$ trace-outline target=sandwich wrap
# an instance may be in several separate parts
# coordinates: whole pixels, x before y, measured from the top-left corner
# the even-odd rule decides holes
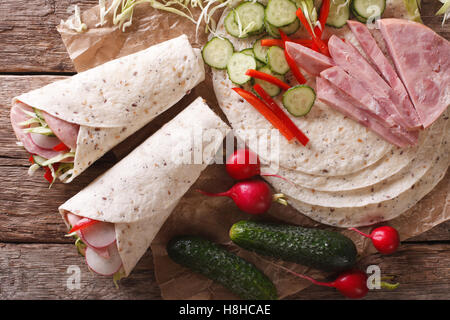
[[[30,153],[39,155],[40,148],[28,139],[34,151],[28,150],[26,138],[17,122],[24,116],[18,108],[24,108],[30,111],[36,109],[44,113],[49,127],[64,142],[65,138],[71,140],[70,134],[75,135],[72,148],[73,154],[73,170],[64,182],[70,182],[109,150],[176,103],[193,88],[205,78],[204,67],[200,51],[192,48],[185,34],[133,54],[113,60],[64,80],[59,81],[13,98],[12,103],[11,119],[16,135]],[[50,125],[49,118],[54,120],[55,126]],[[72,133],[64,132],[65,128],[72,129]]]
[[[206,104],[202,98],[197,98],[193,103],[139,146],[135,150],[73,197],[59,207],[59,211],[67,225],[71,225],[66,216],[70,213],[78,216],[113,224],[118,252],[122,262],[124,274],[128,276],[182,196],[198,178],[200,174],[216,155],[229,128]],[[191,157],[195,153],[197,160],[192,164]],[[198,138],[199,131],[204,136]],[[181,161],[182,156],[186,156],[185,161]],[[203,157],[198,162],[198,155]]]

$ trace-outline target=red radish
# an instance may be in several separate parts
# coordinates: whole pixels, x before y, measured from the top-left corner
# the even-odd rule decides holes
[[[354,299],[358,299],[362,298],[367,294],[369,290],[367,286],[367,275],[363,272],[359,270],[354,270],[346,271],[340,274],[337,279],[331,282],[321,282],[314,279],[310,277],[305,275],[299,274],[286,268],[282,266],[277,266],[298,277],[305,279],[311,282],[316,285],[322,286],[333,287],[337,289],[341,294],[349,298]]]
[[[351,230],[355,231],[360,234],[371,239],[373,244],[378,251],[383,254],[391,254],[395,252],[399,246],[400,240],[398,232],[395,228],[388,226],[383,226],[374,229],[369,235],[360,231],[355,228],[348,228]]]
[[[122,261],[117,248],[116,244],[114,244],[109,247],[109,258],[104,258],[96,253],[92,248],[88,247],[86,248],[85,259],[86,257],[86,262],[90,269],[96,273],[102,275],[106,276],[110,276],[117,272],[122,266]]]
[[[211,193],[198,190],[200,193],[210,196],[221,196],[230,197],[242,211],[251,214],[261,214],[267,211],[270,207],[273,200],[272,192],[268,184],[260,180],[247,180],[236,183],[230,190],[220,193]]]
[[[257,154],[248,149],[238,149],[231,155],[229,157],[226,162],[226,169],[228,173],[233,179],[238,180],[242,180],[249,179],[258,175],[264,176],[268,176],[277,177],[287,181],[287,179],[275,174],[265,174],[260,171],[261,167],[259,158]]]
[[[50,150],[57,145],[61,143],[61,141],[56,137],[49,136],[36,133],[30,133],[31,140],[38,146],[41,148]]]
[[[97,249],[87,246],[88,247],[95,251],[98,255],[106,259],[109,259],[110,257],[109,249],[112,245],[116,245],[114,244],[116,243],[112,244],[108,247],[99,249]]]
[[[74,232],[87,227],[94,224],[98,223],[101,221],[91,219],[89,218],[84,217],[78,221],[75,225],[72,225],[72,229],[68,232],[71,233],[73,233]]]
[[[79,231],[83,240],[87,245],[96,249],[101,249],[107,247],[116,241],[116,237],[115,228],[114,224],[105,222],[101,222],[94,224],[80,230]]]

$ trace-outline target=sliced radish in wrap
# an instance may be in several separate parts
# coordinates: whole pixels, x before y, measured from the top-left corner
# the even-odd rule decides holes
[[[100,222],[82,229],[79,231],[84,242],[89,246],[97,249],[101,249],[107,247],[116,241],[116,236],[114,224],[110,223]]]
[[[34,133],[30,133],[31,138],[34,143],[38,146],[44,149],[51,150],[57,145],[61,143],[61,141],[56,137],[48,136],[40,134]]]
[[[109,258],[105,258],[101,256],[95,251],[91,248],[87,246],[85,256],[87,264],[91,270],[98,274],[106,276],[110,276],[119,271],[122,265],[122,261],[118,251],[117,246],[114,244],[108,247],[109,253]]]

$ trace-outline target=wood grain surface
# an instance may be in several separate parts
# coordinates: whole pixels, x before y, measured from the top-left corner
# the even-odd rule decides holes
[[[89,272],[82,257],[78,255],[70,239],[63,236],[66,231],[57,211],[57,207],[114,164],[122,156],[121,152],[109,152],[85,172],[73,184],[55,184],[50,193],[45,193],[46,183],[39,174],[28,178],[28,153],[16,146],[16,140],[9,122],[9,112],[11,97],[73,74],[74,68],[55,27],[71,14],[66,9],[77,2],[82,10],[97,4],[97,0],[72,1],[68,0],[1,0],[0,5],[0,299],[161,299],[160,292],[154,277],[152,259],[150,250],[140,261],[130,277],[120,282],[120,291],[115,288],[110,278],[96,276]],[[378,264],[385,273],[394,275],[401,285],[396,291],[378,290],[370,293],[367,299],[450,299],[450,222],[448,221],[419,236],[407,240],[396,254],[390,256],[372,255],[359,262],[362,268],[372,264]],[[446,38],[450,39],[450,23],[441,27],[441,17],[433,16],[441,4],[436,0],[422,0],[422,16],[425,23]],[[311,287],[289,299],[342,299],[341,295],[327,288]],[[67,271],[68,266],[79,267],[81,272],[80,289],[68,290],[67,281],[71,275]],[[157,118],[151,130],[155,131],[170,118],[170,113]]]

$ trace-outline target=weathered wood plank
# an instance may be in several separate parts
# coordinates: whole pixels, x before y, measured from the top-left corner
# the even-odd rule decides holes
[[[394,281],[399,282],[400,286],[396,290],[390,291],[385,289],[379,290],[371,290],[365,299],[420,300],[436,300],[440,299],[445,300],[450,298],[450,244],[419,245],[415,244],[403,244],[397,253],[387,256],[383,256],[379,254],[372,255],[362,259],[358,264],[361,270],[365,270],[370,265],[376,265],[380,267],[381,271],[381,275],[391,275],[395,276]],[[288,298],[293,299],[343,299],[343,297],[337,292],[328,288],[312,286],[302,292]]]
[[[77,254],[73,245],[67,244],[0,244],[0,299],[160,299],[160,291],[155,282],[151,253],[149,252],[142,258],[130,276],[120,282],[120,289],[116,290],[110,278],[95,275],[88,271],[83,258]],[[450,299],[450,293],[450,244],[420,245],[404,244],[396,255],[387,256],[373,255],[364,259],[360,262],[360,266],[363,270],[369,265],[378,265],[381,269],[382,275],[396,275],[395,280],[401,284],[395,291],[381,290],[371,291],[365,299]],[[342,299],[341,295],[332,289],[312,286],[288,299]],[[67,271],[68,266],[77,266],[80,270],[80,290],[68,290],[67,281],[70,275]]]
[[[82,11],[98,4],[97,0],[72,1],[68,0],[2,0],[0,4],[0,56],[0,72],[75,72],[56,28],[61,19],[65,19],[70,15],[67,11],[68,6],[78,3]],[[441,17],[437,17],[433,14],[438,10],[440,3],[435,0],[422,0],[422,14],[424,22],[446,38],[450,38],[450,22],[441,28]]]
[[[54,245],[38,244],[0,244],[0,299],[107,299],[160,299],[160,292],[154,277],[151,252],[147,252],[141,260],[130,277],[121,281],[119,290],[116,289],[111,278],[96,275],[89,271],[83,258],[77,252],[74,246],[69,244]],[[80,271],[80,289],[71,289],[67,285],[68,278],[74,273],[68,273],[68,266],[78,267]]]

